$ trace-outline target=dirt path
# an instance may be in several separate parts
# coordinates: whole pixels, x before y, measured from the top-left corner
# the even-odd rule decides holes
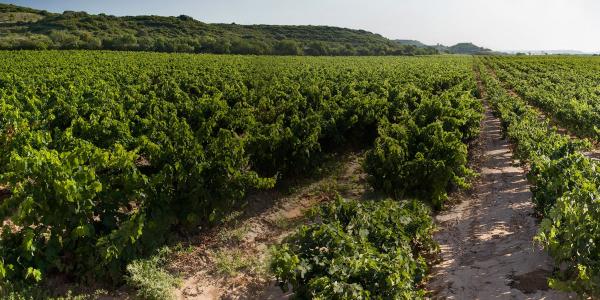
[[[442,262],[432,269],[433,278],[429,285],[434,299],[569,299],[568,295],[548,289],[546,278],[553,269],[552,260],[532,242],[537,230],[536,220],[533,216],[533,206],[530,192],[524,169],[515,165],[508,141],[502,139],[500,122],[487,108],[481,136],[481,179],[475,184],[472,196],[453,208],[437,216],[436,219],[442,228],[436,237],[442,248]]]

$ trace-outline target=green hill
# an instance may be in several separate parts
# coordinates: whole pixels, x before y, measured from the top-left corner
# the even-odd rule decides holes
[[[460,43],[455,45],[448,48],[449,53],[466,54],[484,54],[492,51],[489,49],[477,46],[471,43]]]
[[[376,34],[362,30],[325,26],[296,26],[217,24],[205,23],[184,15],[177,17],[147,16],[133,16],[119,17],[102,14],[93,15],[82,12],[66,11],[60,14],[11,5],[0,4],[0,49],[92,49],[208,53],[261,54],[302,55],[413,55],[438,53],[434,48],[419,48],[409,45],[403,45]]]
[[[437,49],[437,50],[443,53],[458,54],[469,54],[473,55],[484,54],[491,54],[492,50],[482,47],[480,47],[471,43],[459,43],[449,47],[439,44],[433,47]]]
[[[409,45],[418,47],[422,48],[427,47],[431,47],[417,40],[410,40],[396,39],[394,41],[402,45]]]
[[[427,45],[419,41],[415,40],[408,40],[396,39],[395,42],[405,46],[415,46],[420,48],[427,47],[431,47],[437,50],[442,53],[459,54],[490,54],[493,52],[489,49],[477,46],[471,43],[460,43],[450,47],[439,44],[432,46]]]

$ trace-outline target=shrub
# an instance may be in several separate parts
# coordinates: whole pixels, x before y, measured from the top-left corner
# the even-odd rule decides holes
[[[280,285],[285,291],[289,283],[298,297],[316,299],[367,299],[371,298],[404,299],[420,298],[425,294],[416,287],[422,280],[428,268],[423,257],[437,250],[437,246],[432,239],[433,223],[428,210],[423,204],[414,201],[401,203],[390,200],[378,202],[366,202],[350,201],[339,198],[337,200],[320,208],[314,213],[313,220],[315,224],[302,227],[282,244],[274,249],[271,269],[280,281]]]

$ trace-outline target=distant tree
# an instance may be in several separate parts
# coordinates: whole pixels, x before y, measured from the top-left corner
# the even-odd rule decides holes
[[[198,41],[200,45],[199,49],[196,50],[196,52],[211,53],[215,52],[214,51],[215,45],[216,43],[216,39],[210,36],[202,36],[198,38]]]
[[[250,54],[254,53],[252,47],[252,46],[249,41],[237,38],[231,41],[230,53],[237,54]]]
[[[148,30],[147,30],[143,28],[139,29],[138,29],[136,36],[139,38],[141,37],[145,37],[149,36],[149,34]]]
[[[104,43],[108,49],[117,50],[136,50],[139,46],[137,43],[137,38],[133,34],[127,33],[126,34],[122,34],[108,39],[103,41],[103,45]]]
[[[81,41],[80,46],[81,48],[93,50],[100,49],[102,48],[102,43],[101,39],[95,36],[90,32],[86,31],[79,31],[78,30],[77,35]]]
[[[328,55],[329,54],[329,50],[326,45],[323,42],[317,41],[308,44],[308,46],[304,49],[304,53],[307,55],[318,56]]]
[[[369,46],[370,54],[371,55],[384,55],[388,54],[388,50],[391,54],[391,51],[389,51],[388,47],[384,45],[374,45],[370,47]],[[416,49],[416,47],[414,46],[410,46],[412,50],[413,51],[409,51],[413,54]]]
[[[156,48],[155,39],[152,38],[147,36],[137,37],[138,48],[139,50],[146,51],[160,51],[157,46]]]
[[[337,52],[333,55],[353,56],[357,54],[355,47],[350,44],[344,44],[335,51]]]
[[[293,40],[283,40],[276,42],[273,48],[273,53],[277,55],[298,55],[302,54],[302,50],[299,43]]]
[[[356,54],[359,55],[363,56],[368,55],[370,55],[371,54],[369,50],[369,49],[362,47],[358,47],[356,50]],[[402,54],[397,54],[400,55]]]
[[[53,31],[48,35],[53,42],[55,48],[62,49],[79,49],[81,42],[78,36],[71,34],[66,31]]]
[[[80,12],[67,10],[63,12],[63,15],[69,17],[85,17],[89,15],[87,13],[82,11]]]
[[[169,52],[180,52],[185,53],[194,52],[195,50],[194,43],[195,43],[192,39],[186,38],[177,38],[169,40],[169,42],[172,50]]]
[[[219,54],[227,54],[231,53],[231,49],[232,45],[230,41],[226,39],[218,39],[220,40],[216,40],[213,46],[213,52]]]
[[[266,54],[270,54],[272,51],[271,47],[265,43],[257,40],[235,38],[231,40],[231,44],[230,53],[235,54],[259,54],[257,55]]]
[[[202,48],[202,44],[199,38],[193,37],[183,37],[185,38],[180,38],[184,40],[186,44],[190,46],[191,51],[189,52],[200,52],[201,48]]]
[[[190,16],[185,15],[181,15],[177,17],[179,19],[183,21],[193,21],[194,19]]]
[[[46,36],[42,35],[29,35],[27,36],[9,36],[8,38],[0,40],[0,49],[9,49],[32,50],[43,50],[47,49],[53,45],[52,40]]]

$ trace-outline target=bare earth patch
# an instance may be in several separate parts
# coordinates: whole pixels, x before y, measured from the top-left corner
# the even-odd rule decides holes
[[[302,224],[306,223],[305,213],[320,203],[334,198],[336,192],[348,199],[364,197],[369,191],[366,187],[365,177],[360,164],[360,154],[351,154],[336,163],[340,166],[333,173],[284,195],[276,191],[264,192],[251,196],[248,207],[225,225],[193,237],[188,250],[179,252],[168,269],[183,275],[183,284],[176,292],[177,299],[288,299],[292,294],[282,292],[268,271],[268,263],[271,246],[280,242]]]
[[[499,120],[486,107],[486,115],[482,130],[481,178],[474,186],[472,195],[456,206],[438,215],[436,219],[442,229],[436,234],[436,239],[440,244],[442,261],[432,269],[432,280],[427,284],[433,299],[568,299],[574,296],[548,289],[546,277],[553,271],[553,263],[549,256],[533,243],[533,238],[537,231],[537,226],[530,192],[524,169],[515,164],[509,142],[503,139]]]

